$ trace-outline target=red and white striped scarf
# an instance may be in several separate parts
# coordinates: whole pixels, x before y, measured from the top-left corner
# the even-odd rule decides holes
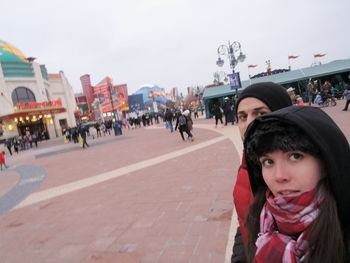
[[[256,241],[257,250],[253,262],[258,263],[266,262],[275,263],[292,263],[303,262],[309,251],[309,246],[307,238],[309,228],[312,224],[319,213],[319,205],[323,199],[322,192],[318,188],[294,197],[285,197],[281,196],[274,198],[273,194],[268,190],[266,193],[266,202],[261,212],[260,219],[260,232]]]

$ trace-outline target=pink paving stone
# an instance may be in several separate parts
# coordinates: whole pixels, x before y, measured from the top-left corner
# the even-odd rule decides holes
[[[157,219],[158,218],[142,218],[138,220],[132,227],[137,229],[138,228],[148,228],[153,226],[153,225]]]
[[[219,228],[220,223],[218,222],[210,222],[206,221],[204,222],[197,222],[193,224],[189,232],[190,235],[194,235],[203,236],[209,238],[217,233]]]
[[[83,262],[87,262],[91,263],[95,262],[112,263],[120,262],[125,263],[137,263],[141,262],[141,256],[135,253],[122,253],[102,252],[100,253],[94,253],[82,261]]]
[[[159,259],[161,255],[161,252],[156,252],[152,253],[148,253],[143,256],[141,260],[141,263],[150,263],[159,262]]]
[[[212,261],[212,253],[207,251],[201,251],[200,253],[196,253],[192,255],[190,260],[189,262],[211,263],[215,263],[216,261]],[[222,257],[222,260],[218,261],[217,262],[224,262],[224,254]]]
[[[158,260],[158,262],[172,262],[176,263],[185,262],[190,262],[191,258],[193,254],[194,247],[192,246],[188,246],[182,245],[184,246],[172,246],[164,250],[162,254]]]
[[[97,238],[90,246],[91,249],[95,251],[106,251],[108,247],[112,245],[116,240],[118,238],[114,237],[104,237],[102,238]]]

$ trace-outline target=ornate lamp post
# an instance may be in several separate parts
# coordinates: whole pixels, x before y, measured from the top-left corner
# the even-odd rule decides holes
[[[238,90],[238,89],[241,85],[239,75],[239,73],[235,73],[235,68],[238,63],[239,62],[243,62],[247,56],[242,52],[241,48],[241,44],[239,42],[235,41],[232,43],[228,42],[228,45],[220,45],[217,50],[218,55],[218,59],[215,63],[220,67],[224,66],[224,61],[221,56],[226,56],[230,62],[230,66],[232,70],[232,74],[229,74],[230,80],[231,89],[234,88],[236,89],[236,95]]]
[[[218,85],[222,85],[220,84],[227,82],[228,80],[226,73],[223,71],[217,71],[213,74],[214,78],[214,84]]]

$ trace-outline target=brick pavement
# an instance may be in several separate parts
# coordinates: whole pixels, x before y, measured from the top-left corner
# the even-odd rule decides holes
[[[230,229],[234,229],[236,225],[235,215],[231,223],[232,205],[232,188],[240,160],[241,147],[236,126],[227,126],[214,129],[213,120],[195,120],[194,130],[195,142],[182,142],[178,132],[171,134],[161,126],[152,128],[125,131],[122,137],[108,136],[89,141],[92,147],[83,150],[72,144],[64,145],[59,139],[41,144],[38,148],[7,158],[12,168],[22,165],[32,165],[42,167],[47,171],[47,176],[38,190],[30,195],[18,206],[0,217],[0,250],[2,262],[180,262],[223,262],[228,259],[233,242],[228,239]],[[324,108],[335,120],[349,139],[350,135],[350,112],[340,111],[346,101],[339,101],[337,107]],[[0,191],[1,195],[13,188],[19,177],[13,170],[0,171]]]
[[[198,127],[208,124],[208,120],[200,120],[194,130],[195,142],[182,142],[178,132],[172,134],[163,127],[125,131],[124,137],[109,136],[89,141],[91,147],[85,150],[79,149],[77,145],[65,145],[59,140],[44,143],[37,148],[8,158],[8,163],[13,169],[22,165],[33,165],[43,167],[47,170],[47,176],[38,190],[30,195],[16,208],[7,213],[0,218],[0,228],[3,234],[0,240],[0,252],[5,262],[21,262],[25,260],[30,262],[224,262],[227,239],[232,211],[231,195],[233,182],[232,171],[239,162],[238,154],[230,141],[220,133]],[[16,177],[10,170],[2,173],[2,180]],[[12,181],[7,184],[9,189],[14,185]],[[224,130],[235,127],[218,128]]]

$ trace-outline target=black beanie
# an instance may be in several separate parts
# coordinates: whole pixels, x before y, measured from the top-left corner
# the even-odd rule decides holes
[[[260,83],[256,83],[251,85],[246,88],[239,94],[238,99],[236,103],[236,115],[237,113],[238,105],[242,99],[249,97],[253,97],[258,99],[265,103],[269,108],[272,112],[285,107],[292,105],[291,100],[285,88],[279,85],[272,82],[262,82]]]

